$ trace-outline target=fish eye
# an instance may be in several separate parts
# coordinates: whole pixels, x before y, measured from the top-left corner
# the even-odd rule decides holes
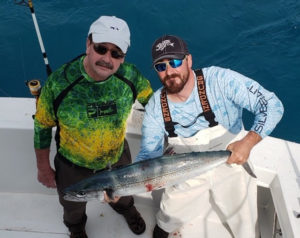
[[[84,191],[80,191],[76,194],[77,195],[75,196],[80,198],[86,196],[86,193]]]

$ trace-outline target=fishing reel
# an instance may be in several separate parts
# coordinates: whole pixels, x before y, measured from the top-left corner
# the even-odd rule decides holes
[[[25,83],[29,89],[31,94],[35,97],[36,101],[35,99],[36,108],[37,108],[37,104],[38,104],[39,97],[41,90],[42,87],[41,86],[40,80],[36,79],[31,79],[33,80],[26,81]],[[32,115],[33,120],[35,117],[35,115]]]
[[[41,89],[41,85],[40,80],[36,79],[31,79],[33,80],[26,81],[25,83],[28,87],[30,91],[30,92],[33,96],[38,97],[40,94]]]

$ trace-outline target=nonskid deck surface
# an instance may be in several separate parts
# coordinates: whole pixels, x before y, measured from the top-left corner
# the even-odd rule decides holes
[[[0,217],[0,238],[65,238],[69,237],[68,232],[62,221],[62,209],[58,202],[58,198],[56,195],[27,193],[0,193],[0,208],[1,212]],[[129,229],[124,218],[112,210],[107,204],[96,201],[88,202],[87,209],[88,220],[86,227],[87,233],[90,238],[97,238],[101,237],[110,238],[132,238],[136,237],[145,238],[152,238],[152,232],[155,225],[155,215],[158,210],[158,202],[162,191],[155,191],[154,200],[150,193],[142,194],[135,196],[135,203],[137,208],[145,219],[147,227],[145,233],[139,236],[134,235]],[[273,237],[280,238],[279,234],[272,236],[273,232],[274,205],[272,201],[271,195],[269,190],[265,188],[259,188],[258,204],[259,214],[259,226],[261,237],[264,238]],[[186,236],[181,236],[180,231],[172,233],[169,237],[174,238],[183,237],[194,238],[194,234],[191,229]],[[189,224],[188,228],[194,226],[194,224]],[[216,237],[220,237],[216,233]]]
[[[58,201],[58,197],[54,195],[16,193],[0,193],[0,238],[65,238],[69,237],[68,232],[62,221],[62,209]],[[111,238],[136,238],[137,236],[130,231],[124,218],[111,209],[107,204],[95,201],[88,202],[87,209],[88,219],[86,227],[87,233],[90,238],[96,238],[100,237]],[[152,232],[155,220],[154,215],[157,210],[152,203],[151,195],[148,194],[144,196],[135,197],[135,202],[136,206],[146,221],[147,227],[145,233],[139,236],[141,238],[147,238],[152,237]]]

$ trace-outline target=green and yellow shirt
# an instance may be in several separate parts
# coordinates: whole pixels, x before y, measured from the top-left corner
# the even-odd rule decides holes
[[[83,67],[84,55],[77,60],[71,62],[68,66],[64,65],[50,75],[43,88],[38,103],[34,126],[34,144],[37,149],[49,148],[52,137],[52,127],[59,125],[59,135],[60,141],[59,152],[74,164],[91,169],[101,169],[106,167],[108,163],[113,164],[117,162],[123,151],[123,142],[125,137],[126,127],[126,121],[130,113],[133,102],[133,93],[131,87],[114,75],[110,76],[107,80],[98,83],[88,76]],[[144,77],[141,74],[134,65],[124,62],[120,67],[117,73],[133,83],[137,93],[137,99],[141,104],[146,104],[153,93],[149,81]],[[85,77],[71,89],[60,103],[57,113],[57,119],[55,116],[53,102],[61,92],[73,82],[81,76]]]

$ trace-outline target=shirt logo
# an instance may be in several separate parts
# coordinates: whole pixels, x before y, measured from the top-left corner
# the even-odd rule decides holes
[[[88,118],[95,118],[117,114],[117,107],[115,102],[111,101],[112,102],[104,103],[88,103],[87,106],[87,112]]]
[[[160,43],[156,45],[156,51],[163,51],[167,46],[171,46],[174,47],[174,43],[170,43],[172,42],[169,40],[165,40]]]

